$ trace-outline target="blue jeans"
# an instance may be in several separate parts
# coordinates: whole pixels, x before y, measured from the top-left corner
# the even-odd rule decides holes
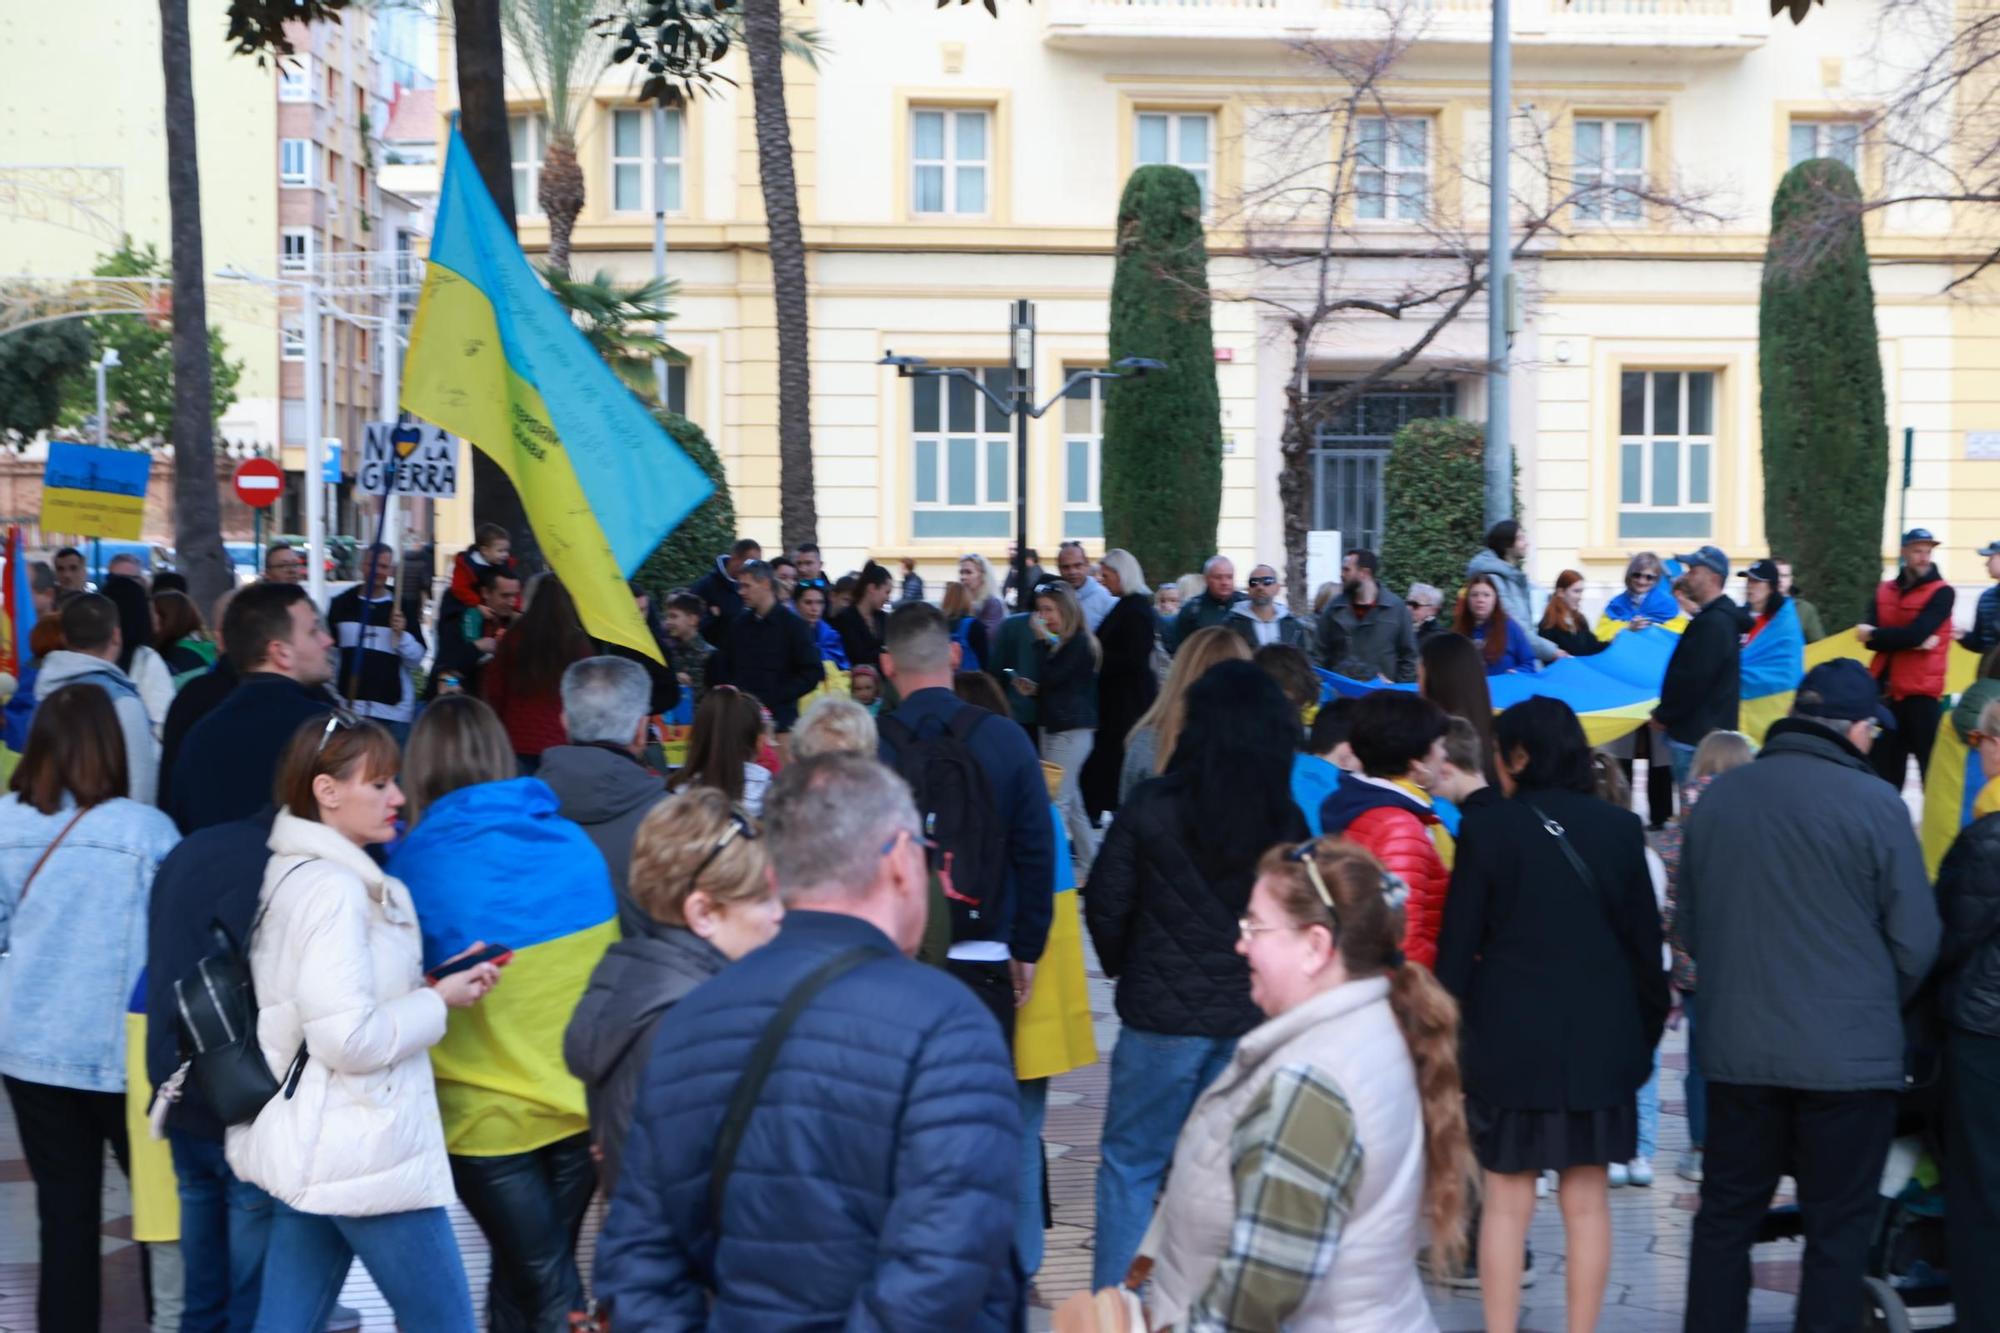
[[[1043,1261],[1045,1250],[1044,1158],[1041,1136],[1046,1117],[1049,1079],[1024,1080],[1017,1084],[1023,1129],[1018,1191],[1016,1241],[1017,1257],[1024,1277],[1031,1278],[1037,1273]]]
[[[463,1262],[445,1210],[440,1207],[368,1217],[337,1217],[303,1213],[276,1202],[256,1327],[257,1333],[316,1333],[323,1328],[353,1259],[359,1257],[392,1309],[401,1328],[429,1333],[477,1333]]]
[[[1672,770],[1677,794],[1685,790],[1689,782],[1689,775],[1697,746],[1684,744],[1670,739],[1666,742],[1670,753]]]
[[[1652,1056],[1652,1072],[1647,1081],[1638,1091],[1636,1100],[1637,1120],[1637,1156],[1650,1161],[1656,1156],[1660,1115],[1659,1086],[1660,1057],[1657,1047]]]
[[[237,1178],[227,1165],[222,1142],[169,1129],[168,1139],[178,1184],[181,1226],[181,1247],[185,1278],[181,1333],[247,1333],[256,1317],[274,1200],[260,1188]]]
[[[1680,998],[1688,1034],[1687,1065],[1684,1083],[1684,1096],[1690,1143],[1694,1149],[1704,1148],[1707,1136],[1706,1081],[1699,1064],[1696,1029],[1696,994],[1685,991]]]
[[[1233,1054],[1237,1039],[1158,1034],[1127,1026],[1121,1030],[1112,1053],[1107,1110],[1101,1136],[1100,1163],[1096,1177],[1096,1234],[1092,1289],[1121,1284],[1149,1225],[1159,1189],[1183,1123],[1201,1092],[1224,1070]]]

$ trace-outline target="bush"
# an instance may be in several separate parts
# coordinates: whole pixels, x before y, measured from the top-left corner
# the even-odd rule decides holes
[[[1147,357],[1165,362],[1166,370],[1107,384],[1103,421],[1101,486],[1106,546],[1130,549],[1152,581],[1164,581],[1198,568],[1214,552],[1222,486],[1220,409],[1216,380],[1200,188],[1182,167],[1158,165],[1138,168],[1128,180],[1119,207],[1117,260],[1111,296],[1109,342],[1112,358]]]
[[[1413,582],[1431,583],[1444,591],[1448,606],[1464,574],[1467,561],[1482,545],[1487,526],[1484,520],[1484,425],[1457,418],[1411,420],[1396,433],[1384,473],[1385,505],[1381,582],[1402,596]],[[1519,512],[1518,483],[1514,508]]]
[[[655,409],[652,415],[709,477],[716,487],[712,496],[677,526],[647,559],[634,579],[657,598],[669,591],[690,586],[712,568],[717,556],[726,552],[736,537],[733,502],[720,458],[699,426],[686,418],[665,409]]]
[[[1836,162],[1818,158],[1788,171],[1776,191],[1760,301],[1760,368],[1766,532],[1771,551],[1793,561],[1801,590],[1819,609],[1828,632],[1851,627],[1882,575],[1881,551],[1890,444],[1868,259],[1859,209],[1861,194],[1851,170]]]

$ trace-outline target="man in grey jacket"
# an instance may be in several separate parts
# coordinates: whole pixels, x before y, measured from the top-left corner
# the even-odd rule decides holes
[[[1351,677],[1409,683],[1416,680],[1417,653],[1414,628],[1408,607],[1399,596],[1379,583],[1379,557],[1372,550],[1356,549],[1345,553],[1342,566],[1342,592],[1329,603],[1319,618],[1315,655],[1321,667]]]
[[[554,790],[560,802],[559,814],[581,826],[606,859],[616,894],[621,934],[627,938],[656,932],[658,923],[635,905],[627,887],[633,841],[643,817],[666,796],[664,780],[641,762],[651,685],[645,670],[633,661],[603,655],[580,660],[566,669],[561,684],[564,722],[571,743],[546,750],[537,776]]]
[[[1746,1327],[1751,1247],[1781,1175],[1796,1176],[1806,1241],[1796,1327],[1803,1330],[1851,1329],[1863,1298],[1861,1278],[1880,1205],[1876,1195],[1905,1079],[1903,1008],[1938,955],[1941,926],[1908,810],[1898,793],[1877,779],[1866,755],[1887,719],[1872,678],[1857,661],[1840,659],[1815,667],[1800,684],[1792,716],[1773,725],[1757,761],[1719,776],[1687,818],[1674,933],[1699,968],[1698,1058],[1707,1081],[1709,1131],[1704,1156],[1701,1207],[1695,1223],[1684,1327],[1691,1333],[1731,1333]]]

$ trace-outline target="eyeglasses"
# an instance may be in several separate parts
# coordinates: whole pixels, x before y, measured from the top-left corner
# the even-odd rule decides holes
[[[1307,928],[1293,923],[1287,923],[1274,925],[1259,923],[1246,916],[1239,919],[1237,923],[1241,937],[1247,943],[1254,940],[1255,935],[1266,932],[1288,930],[1295,931]]]
[[[1248,586],[1254,587],[1275,585],[1278,581],[1275,576],[1253,577],[1247,580]]]
[[[1628,582],[1655,583],[1659,580],[1659,575],[1654,573],[1635,573],[1628,576]]]
[[[691,895],[695,890],[700,876],[737,837],[756,840],[760,835],[754,824],[740,811],[732,808],[730,815],[730,824],[689,876],[687,893]]]
[[[337,730],[356,726],[359,722],[356,716],[344,709],[336,709],[328,715],[327,721],[315,749],[316,756],[323,751]]]
[[[939,849],[937,843],[931,838],[920,835],[909,829],[900,829],[879,847],[878,856],[886,857],[894,851],[899,841],[906,837],[925,854],[927,863]]]
[[[1970,747],[1977,748],[1991,741],[2000,741],[2000,735],[1992,734],[1977,730],[1973,730],[1967,734],[1967,742]],[[1878,720],[1876,725],[1879,730],[1880,725]]]

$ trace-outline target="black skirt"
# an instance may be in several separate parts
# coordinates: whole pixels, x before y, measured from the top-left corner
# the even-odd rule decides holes
[[[1636,1098],[1629,1098],[1617,1107],[1589,1111],[1529,1110],[1493,1107],[1468,1094],[1466,1100],[1469,1129],[1475,1154],[1483,1170],[1499,1174],[1515,1174],[1628,1162],[1635,1156],[1637,1135]]]

